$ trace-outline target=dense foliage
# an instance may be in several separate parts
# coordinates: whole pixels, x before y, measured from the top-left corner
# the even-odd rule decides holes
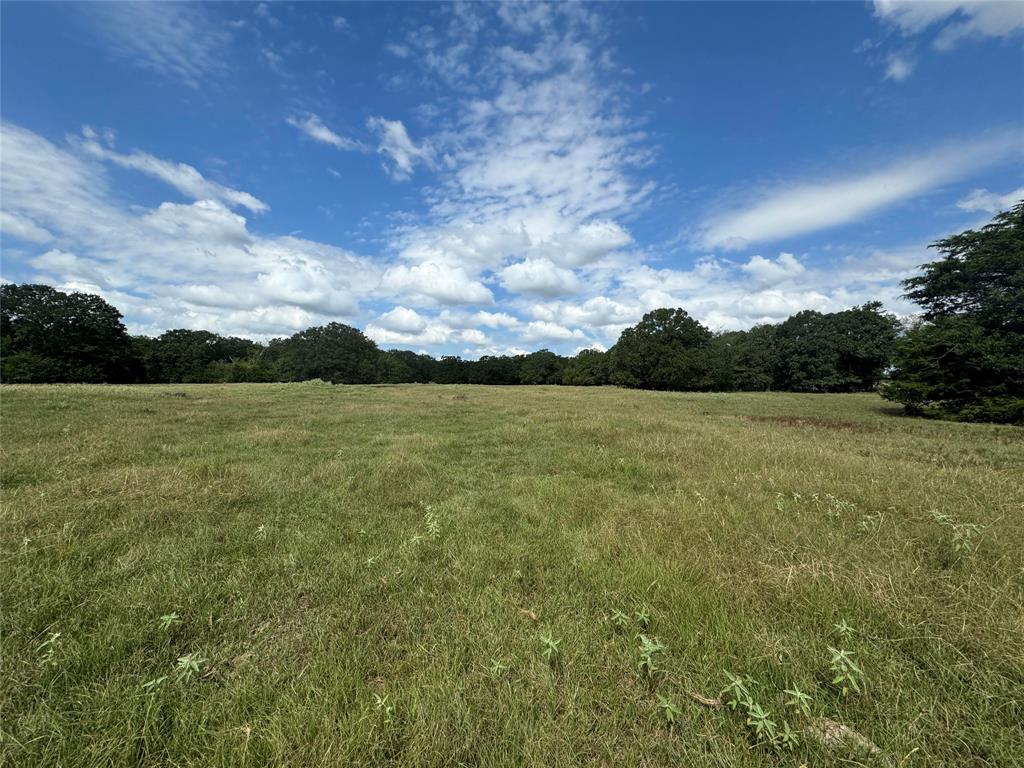
[[[611,384],[635,388],[682,391],[779,390],[818,392],[869,391],[876,387],[890,361],[897,328],[896,320],[875,303],[837,313],[802,312],[779,325],[762,325],[747,331],[714,334],[681,309],[659,309],[645,315],[638,324],[623,331],[617,344],[607,352],[587,348],[569,359],[546,349],[516,356],[484,356],[474,361],[448,356],[437,358],[407,350],[381,350],[358,329],[334,322],[264,344],[201,330],[174,329],[155,338],[127,336],[118,311],[97,296],[63,293],[45,285],[4,285],[3,290],[3,380],[10,382],[160,382],[179,383],[296,381],[320,379],[338,383],[555,384],[594,386]]]
[[[905,295],[925,308],[921,320],[900,340],[895,357],[895,369],[883,395],[900,403],[911,413],[931,413],[960,420],[1024,423],[1024,201],[1009,211],[998,214],[990,225],[933,243],[943,258],[923,266],[922,275],[904,281]]]

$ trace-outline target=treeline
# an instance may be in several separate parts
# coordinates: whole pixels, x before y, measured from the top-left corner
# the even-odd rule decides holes
[[[876,302],[835,313],[803,311],[778,324],[757,326],[747,331],[713,333],[681,309],[657,309],[626,330],[609,351],[586,350],[567,358],[545,349],[528,354],[467,360],[450,356],[436,358],[410,351],[381,350],[358,329],[335,322],[265,343],[195,330],[170,330],[155,338],[128,335],[119,311],[97,295],[61,292],[47,285],[0,285],[0,376],[4,382],[187,383],[240,382],[289,382],[321,379],[335,383],[422,383],[508,385],[558,384],[582,386],[613,385],[657,390],[704,391],[881,392],[913,413],[935,413],[952,418],[1017,423],[1024,422],[1024,202],[979,231],[970,231],[933,244],[945,257],[924,267],[923,275],[904,281],[908,297],[925,307],[921,319],[906,330]]]
[[[893,356],[899,323],[876,303],[837,313],[801,312],[781,324],[759,326],[751,330],[714,334],[681,309],[657,309],[623,332],[617,344],[606,352],[588,349],[568,358],[546,349],[523,355],[485,356],[473,361],[447,355],[439,358],[404,350],[381,350],[358,329],[338,323],[315,327],[265,344],[202,330],[172,329],[155,338],[127,335],[118,310],[96,295],[61,292],[47,285],[7,285],[0,287],[0,364],[5,383],[73,382],[150,383],[289,382],[317,379],[346,384],[425,383],[504,385],[561,384],[583,386],[617,385],[637,388],[686,391],[775,390],[810,392],[848,392],[874,389]]]

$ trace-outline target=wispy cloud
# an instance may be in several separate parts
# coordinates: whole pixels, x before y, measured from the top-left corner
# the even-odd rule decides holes
[[[232,39],[226,24],[221,24],[203,5],[166,2],[125,2],[121,3],[89,3],[82,7],[83,17],[111,53],[129,63],[146,69],[195,89],[225,70],[225,52]]]
[[[969,194],[957,202],[957,207],[967,212],[983,212],[991,214],[1008,209],[1024,200],[1024,186],[1005,193],[997,193],[984,189],[975,189]]]
[[[362,142],[340,135],[324,124],[320,117],[311,113],[303,117],[291,116],[286,119],[288,123],[299,130],[313,140],[333,146],[337,149],[351,151],[367,151],[367,147]]]
[[[255,213],[263,213],[270,207],[249,193],[231,188],[205,178],[199,171],[190,165],[165,160],[137,150],[123,154],[101,143],[98,135],[93,129],[85,127],[79,144],[86,153],[96,158],[114,163],[119,166],[132,169],[161,180],[193,200],[216,200],[231,207],[241,206]]]
[[[1008,0],[950,0],[927,2],[920,0],[874,0],[875,15],[907,35],[918,34],[933,26],[941,26],[934,40],[934,47],[940,50],[948,50],[971,38],[994,37],[1005,37],[1024,31],[1024,3]]]
[[[367,127],[378,134],[379,139],[378,152],[390,160],[389,172],[395,179],[406,179],[411,176],[417,163],[431,163],[431,152],[428,146],[414,144],[404,125],[400,120],[389,120],[379,116],[368,118]]]
[[[704,249],[739,249],[818,231],[862,219],[886,207],[925,193],[942,184],[962,178],[1021,152],[1022,142],[1017,133],[992,139],[985,139],[946,146],[926,154],[898,161],[878,170],[827,181],[800,181],[777,188],[752,189],[742,195],[749,203],[722,215],[714,215],[705,222],[697,238],[697,244]]]

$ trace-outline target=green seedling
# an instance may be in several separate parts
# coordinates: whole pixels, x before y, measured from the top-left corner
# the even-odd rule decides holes
[[[395,710],[395,706],[390,700],[388,695],[381,695],[374,692],[375,706],[376,711],[381,714],[385,724],[392,724]]]
[[[549,664],[556,662],[560,654],[560,647],[561,639],[554,639],[551,633],[547,632],[541,636],[542,654]]]
[[[426,528],[431,538],[436,538],[440,535],[441,531],[440,521],[437,515],[429,507],[426,507],[425,522]]]
[[[803,692],[794,684],[791,689],[785,689],[784,693],[787,695],[786,706],[795,710],[807,718],[811,717],[811,710],[810,706],[812,699],[809,695]]]
[[[839,622],[833,624],[833,629],[837,635],[844,640],[849,640],[855,632],[854,628],[848,624],[845,618],[841,618]]]
[[[635,611],[634,616],[637,623],[641,628],[645,630],[649,629],[650,623],[650,616],[648,608],[645,606],[639,606]]]
[[[196,653],[191,653],[177,659],[176,668],[176,678],[178,682],[188,681],[194,676],[198,676],[207,660]]]
[[[154,693],[169,677],[165,675],[146,682],[142,686],[146,693]]]
[[[750,702],[747,711],[747,718],[746,723],[753,733],[756,743],[774,745],[778,738],[778,726],[771,718],[768,712],[755,702]]]
[[[169,632],[173,627],[182,623],[180,617],[176,612],[174,612],[161,616],[159,619],[160,628],[165,632]]]
[[[656,657],[668,649],[656,638],[651,638],[644,634],[637,635],[640,644],[639,651],[640,658],[638,666],[642,675],[648,680],[652,679],[659,670]]]
[[[610,620],[614,626],[621,630],[628,628],[630,621],[630,617],[621,611],[616,609],[612,613]]]
[[[671,698],[658,694],[658,705],[670,729],[674,727],[682,713]]]
[[[784,722],[781,732],[778,735],[778,742],[780,747],[788,751],[793,751],[800,743],[797,733],[792,730],[788,722]]]
[[[833,685],[839,686],[844,697],[848,696],[850,689],[860,694],[863,677],[863,672],[852,658],[853,652],[829,647],[829,651],[832,655],[830,666],[834,676],[832,680]]]
[[[501,676],[510,669],[509,665],[505,664],[498,660],[491,658],[489,668],[492,675],[497,676]]]
[[[748,685],[756,682],[749,678],[744,678],[726,671],[725,675],[729,678],[729,684],[721,691],[720,696],[726,703],[728,707],[734,711],[741,706],[748,708],[753,700]]]

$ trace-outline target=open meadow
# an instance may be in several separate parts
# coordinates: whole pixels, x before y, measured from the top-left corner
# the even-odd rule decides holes
[[[45,766],[198,765],[772,766],[776,765],[1015,766],[1024,759],[1024,429],[906,418],[875,395],[687,394],[570,387],[350,386],[307,385],[5,386],[2,390],[2,655],[0,764]],[[838,722],[859,734],[827,747]]]

